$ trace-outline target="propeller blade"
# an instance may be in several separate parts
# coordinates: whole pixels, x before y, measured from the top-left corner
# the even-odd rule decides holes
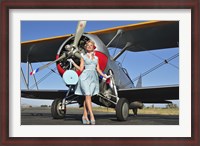
[[[38,72],[41,71],[41,70],[46,68],[56,62],[66,57],[66,56],[65,52],[64,54],[54,61],[48,63],[36,69],[29,74],[32,75],[33,75]]]
[[[77,48],[78,43],[84,31],[86,25],[86,21],[79,21],[77,27],[74,41],[74,47]]]
[[[86,21],[79,21],[77,27],[74,41],[73,48],[74,46],[76,50],[77,48],[78,42],[79,42],[82,35],[84,31],[86,25]],[[44,69],[56,62],[66,57],[66,56],[65,52],[64,54],[54,61],[47,63],[47,64],[40,67],[31,72],[30,75],[32,75],[42,70],[43,69]],[[76,51],[75,50],[74,54],[77,58],[81,58],[80,53]],[[67,50],[71,49],[67,46],[66,50]],[[69,53],[68,56],[69,58]]]

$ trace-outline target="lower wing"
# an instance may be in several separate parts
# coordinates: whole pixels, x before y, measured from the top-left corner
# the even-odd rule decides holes
[[[53,99],[51,100],[58,98],[62,98],[66,96],[67,90],[21,90],[21,97],[27,98],[38,99]]]
[[[129,100],[129,102],[139,101],[143,103],[167,103],[167,100],[178,100],[179,98],[179,86],[177,85],[173,85],[175,86],[165,86],[147,87],[139,88],[123,89],[119,89],[118,94],[119,97],[121,98],[125,98]],[[50,99],[63,98],[66,96],[67,90],[21,90],[21,97],[27,98],[38,99]]]
[[[165,86],[147,87],[138,88],[124,89],[119,89],[118,94],[119,97],[121,98],[125,98],[129,100],[129,102],[139,101],[143,103],[167,103],[167,100],[178,100],[179,98],[179,85],[172,85],[170,86]]]

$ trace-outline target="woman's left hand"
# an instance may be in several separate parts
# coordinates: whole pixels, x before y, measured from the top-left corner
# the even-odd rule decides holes
[[[112,75],[103,74],[105,75],[103,78],[103,80],[107,80],[107,79],[112,77]]]

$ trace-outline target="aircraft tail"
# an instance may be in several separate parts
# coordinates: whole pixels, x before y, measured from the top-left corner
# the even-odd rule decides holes
[[[141,88],[142,86],[142,76],[140,74],[138,81],[136,85],[136,88]]]

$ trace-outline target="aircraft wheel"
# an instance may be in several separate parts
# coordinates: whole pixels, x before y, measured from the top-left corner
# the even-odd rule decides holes
[[[56,119],[60,119],[64,118],[64,117],[66,113],[66,109],[64,110],[62,110],[62,98],[57,98],[59,99],[55,99],[52,104],[51,109],[51,113],[53,118]]]
[[[129,113],[129,105],[128,100],[124,98],[120,98],[118,101],[118,102],[116,106],[116,115],[118,120],[121,121],[126,121],[128,119]]]

